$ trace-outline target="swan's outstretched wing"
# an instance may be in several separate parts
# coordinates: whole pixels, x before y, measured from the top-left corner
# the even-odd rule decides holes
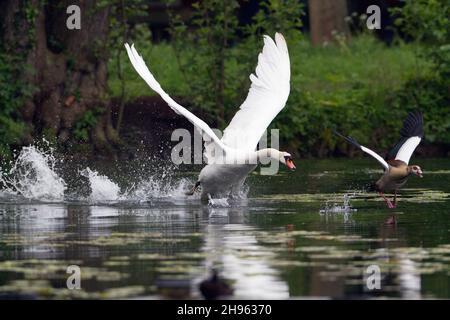
[[[237,112],[224,132],[222,140],[224,144],[233,148],[254,151],[264,132],[275,117],[284,107],[288,98],[290,90],[290,61],[286,42],[284,38],[281,34],[275,33],[275,42],[268,36],[264,36],[264,46],[262,51],[259,55],[255,74],[250,74],[251,86],[246,99]]]
[[[401,138],[397,144],[392,148],[384,159],[389,160],[393,159],[402,161],[407,165],[413,153],[417,147],[420,143],[424,135],[423,126],[423,114],[419,111],[415,112],[410,112],[404,122],[401,130],[400,131]]]
[[[133,66],[137,72],[154,91],[158,93],[161,97],[170,107],[173,110],[178,114],[182,115],[186,118],[203,134],[205,134],[213,141],[223,150],[226,151],[230,149],[221,141],[213,131],[205,122],[183,107],[173,100],[161,87],[149,70],[145,63],[143,59],[138,53],[134,47],[134,43],[131,47],[126,43],[125,46],[130,60]]]
[[[389,164],[378,154],[372,150],[359,144],[354,138],[345,136],[336,131],[334,131],[335,134],[341,137],[351,144],[358,148],[364,152],[370,155],[374,158],[387,170],[389,169]]]

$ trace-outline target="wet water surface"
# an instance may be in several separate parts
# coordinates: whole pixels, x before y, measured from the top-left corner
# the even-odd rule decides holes
[[[214,266],[235,290],[232,298],[273,299],[314,297],[321,298],[450,298],[450,161],[442,159],[429,160],[415,159],[424,170],[424,179],[411,177],[402,192],[397,209],[387,209],[383,201],[374,195],[362,191],[365,184],[378,177],[381,171],[372,160],[298,160],[296,172],[281,171],[277,176],[251,175],[248,181],[249,192],[246,199],[228,203],[221,201],[214,206],[201,204],[197,196],[192,199],[182,194],[196,178],[193,172],[177,173],[168,180],[163,177],[156,178],[143,171],[138,182],[121,182],[112,178],[115,168],[103,173],[101,166],[79,172],[79,178],[70,180],[59,173],[66,181],[62,183],[56,176],[50,193],[43,190],[49,186],[39,185],[33,190],[43,196],[40,200],[24,198],[24,192],[0,191],[0,293],[25,293],[40,298],[201,298],[198,285]],[[81,269],[81,290],[68,290],[66,285],[68,265],[78,265]],[[367,287],[368,267],[374,265],[381,271],[381,288],[371,290]],[[79,185],[73,190],[85,190],[84,197],[77,197],[69,184]],[[39,182],[35,176],[24,184],[23,188]],[[45,172],[45,179],[52,179],[51,173]],[[55,183],[66,184],[55,190]],[[62,198],[60,192],[62,187],[66,196]]]

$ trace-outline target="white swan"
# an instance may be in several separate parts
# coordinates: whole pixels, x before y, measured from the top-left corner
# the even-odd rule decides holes
[[[153,90],[157,92],[161,97],[176,113],[184,116],[202,133],[205,140],[205,155],[208,164],[201,171],[197,182],[189,194],[193,194],[197,187],[201,185],[202,189],[202,200],[208,199],[208,195],[212,197],[236,195],[249,173],[255,169],[258,163],[267,163],[268,160],[273,159],[286,165],[290,169],[295,169],[291,154],[270,148],[256,151],[256,147],[264,132],[275,117],[284,107],[288,98],[290,90],[290,61],[286,41],[280,33],[275,33],[275,41],[268,36],[264,36],[264,46],[262,51],[259,55],[255,74],[250,74],[251,86],[247,97],[224,132],[221,140],[206,123],[173,100],[161,87],[149,70],[134,46],[125,45],[130,61],[137,72]]]

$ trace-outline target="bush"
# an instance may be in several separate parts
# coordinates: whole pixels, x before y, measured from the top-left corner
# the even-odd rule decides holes
[[[75,139],[86,142],[89,141],[89,134],[93,128],[97,125],[99,118],[104,111],[100,108],[94,108],[86,111],[83,115],[74,125],[73,134]]]
[[[446,80],[448,85],[450,81],[450,6],[447,0],[415,0],[415,1],[406,1],[404,7],[392,10],[397,16],[395,23],[406,35],[420,45],[417,49],[419,55],[432,61],[438,76]]]
[[[287,105],[270,127],[281,129],[280,137],[285,148],[304,156],[327,156],[350,151],[349,146],[331,133],[336,128],[379,151],[388,149],[398,138],[398,132],[404,118],[409,111],[419,108],[424,111],[426,136],[429,142],[450,144],[449,93],[447,60],[448,22],[444,17],[448,10],[441,0],[426,1],[408,2],[405,7],[396,13],[398,25],[412,32],[418,28],[414,42],[406,43],[398,39],[393,46],[387,46],[369,33],[361,33],[350,40],[341,38],[326,47],[314,47],[304,40],[299,30],[302,7],[295,0],[289,7],[276,0],[266,2],[264,9],[259,11],[251,25],[242,28],[233,24],[244,36],[237,38],[233,32],[225,41],[225,49],[208,43],[207,38],[214,39],[215,32],[219,32],[218,26],[207,29],[201,14],[193,24],[204,33],[190,32],[185,24],[173,25],[174,41],[170,44],[141,44],[138,48],[148,62],[155,76],[168,93],[175,96],[183,96],[193,104],[190,108],[204,111],[212,117],[206,121],[224,128],[245,98],[250,84],[248,77],[254,70],[257,60],[257,53],[262,47],[262,33],[273,35],[275,31],[282,31],[288,42],[292,67],[291,92]],[[135,74],[127,79],[131,98],[141,95],[154,94],[131,69],[131,65],[126,63],[127,74]],[[225,50],[222,80],[217,74],[219,50]],[[218,106],[218,81],[223,81],[223,113]],[[115,88],[116,78],[111,80],[111,88]],[[422,17],[417,17],[423,10],[427,13]],[[435,13],[437,21],[429,21]],[[411,27],[409,23],[419,24]]]
[[[387,149],[398,137],[398,133],[403,117],[412,106],[402,106],[395,102],[397,92],[401,91],[410,78],[422,73],[426,74],[430,64],[415,57],[413,47],[405,44],[389,47],[369,35],[361,35],[344,46],[336,44],[324,47],[313,47],[306,42],[290,45],[292,72],[291,92],[286,108],[272,125],[281,129],[280,134],[286,144],[291,145],[302,155],[321,156],[331,155],[335,152],[337,143],[342,151],[346,151],[348,146],[332,134],[332,129],[336,129],[354,137],[362,143],[381,149]]]
[[[406,2],[403,8],[393,10],[397,16],[396,23],[399,27],[413,42],[417,59],[430,61],[429,73],[413,76],[397,94],[395,103],[401,106],[413,106],[424,111],[426,139],[431,142],[438,143],[450,144],[450,23],[450,7],[447,0],[417,0]]]
[[[24,82],[22,71],[23,61],[13,55],[6,54],[0,47],[0,135],[0,158],[10,157],[10,145],[19,145],[24,131],[25,127],[17,113],[18,109],[23,105],[24,101],[32,95],[33,91],[33,87]]]
[[[429,64],[422,60],[416,58],[412,46],[405,44],[389,47],[370,36],[366,35],[353,39],[346,49],[336,44],[325,47],[313,47],[305,40],[288,41],[292,68],[291,93],[286,107],[271,126],[279,128],[282,141],[285,146],[303,155],[324,156],[333,153],[338,141],[331,133],[331,129],[335,128],[352,135],[363,143],[367,143],[383,148],[388,148],[397,137],[400,121],[391,116],[392,112],[401,118],[406,111],[395,98],[397,92],[402,90],[410,78],[420,75],[426,75],[429,69]],[[138,48],[163,87],[171,96],[182,96],[189,100],[195,95],[184,82],[182,74],[177,65],[174,49],[167,43],[155,45],[147,45],[141,44]],[[262,40],[260,37],[258,45],[251,49],[245,48],[254,56],[250,71],[239,65],[235,58],[227,59],[225,67],[231,80],[236,79],[236,83],[227,86],[227,118],[225,122],[229,121],[245,98],[249,87],[248,75],[253,72],[257,59],[257,53],[262,47]],[[127,85],[130,99],[143,95],[155,94],[132,70],[131,64],[126,64]],[[242,51],[247,44],[238,44],[233,47],[233,51]],[[190,77],[201,77],[197,72],[191,71]],[[115,87],[116,79],[110,78],[111,88]],[[241,88],[235,89],[237,85]]]

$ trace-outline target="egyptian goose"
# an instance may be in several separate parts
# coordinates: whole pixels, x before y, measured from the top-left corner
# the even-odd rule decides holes
[[[275,41],[268,36],[264,36],[264,46],[262,51],[259,55],[255,74],[250,75],[251,86],[247,97],[225,130],[221,140],[216,134],[205,122],[177,103],[164,91],[149,70],[134,46],[125,45],[130,61],[137,72],[153,90],[159,94],[176,113],[186,117],[205,138],[205,156],[207,160],[207,164],[202,170],[194,187],[188,194],[193,194],[197,187],[201,185],[202,189],[201,200],[207,200],[212,197],[218,197],[236,194],[245,180],[248,174],[255,169],[258,163],[267,163],[271,160],[279,161],[290,169],[295,169],[291,154],[271,148],[256,151],[256,147],[264,132],[275,117],[284,108],[290,92],[290,61],[286,41],[280,33],[275,33]]]
[[[417,165],[408,165],[410,159],[413,153],[423,138],[423,114],[419,111],[410,112],[404,122],[400,132],[401,138],[397,144],[389,151],[384,159],[375,152],[361,145],[355,139],[343,135],[335,131],[335,133],[350,143],[364,152],[370,155],[380,162],[384,168],[384,175],[369,188],[370,191],[377,191],[384,200],[389,208],[395,208],[397,201],[397,192],[406,182],[409,176],[413,174],[419,177],[423,177],[422,169]],[[394,203],[384,196],[384,192],[388,192],[394,190]]]

